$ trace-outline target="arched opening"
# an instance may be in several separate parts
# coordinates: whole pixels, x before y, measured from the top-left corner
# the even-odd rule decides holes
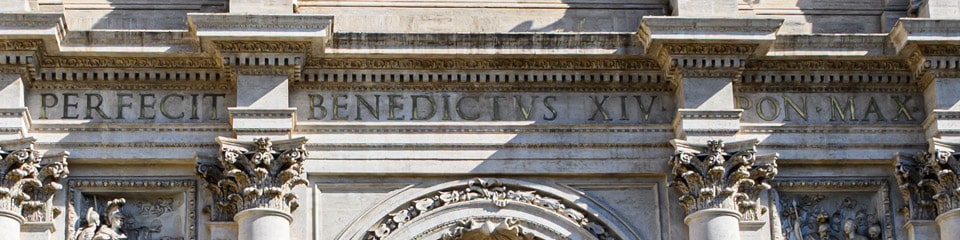
[[[402,201],[386,214],[381,213],[374,224],[370,225],[365,232],[356,234],[349,239],[368,239],[372,240],[409,239],[451,240],[492,239],[514,240],[525,239],[638,239],[635,234],[627,235],[622,223],[610,224],[609,213],[599,214],[597,208],[576,200],[576,194],[566,193],[540,185],[535,187],[520,181],[476,178],[470,181],[462,181],[452,184],[445,184],[413,199]]]

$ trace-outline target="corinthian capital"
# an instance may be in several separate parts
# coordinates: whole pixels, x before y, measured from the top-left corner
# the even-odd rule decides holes
[[[685,209],[687,214],[710,208],[720,208],[733,210],[744,214],[744,219],[755,219],[767,209],[757,203],[758,195],[763,191],[771,188],[768,182],[777,175],[776,154],[761,156],[757,156],[755,148],[756,140],[743,141],[725,144],[719,140],[711,140],[705,145],[701,145],[675,140],[674,144],[677,149],[676,153],[669,162],[672,169],[672,180],[669,185],[681,194],[678,202]]]
[[[268,138],[259,138],[251,142],[242,142],[237,140],[220,137],[217,140],[221,147],[217,163],[210,164],[198,163],[198,172],[206,181],[206,187],[210,192],[215,203],[203,209],[210,214],[213,221],[231,221],[236,213],[250,208],[270,208],[288,212],[294,211],[299,205],[296,200],[297,196],[291,191],[296,185],[307,185],[302,164],[307,155],[304,145],[308,139],[301,138],[277,141],[272,141]]]
[[[960,181],[956,172],[960,170],[956,156],[951,150],[935,150],[917,153],[911,158],[900,160],[894,169],[902,195],[907,205],[900,210],[911,219],[926,220],[932,220],[940,214],[960,207],[960,192],[956,191],[960,188]]]
[[[25,138],[0,143],[0,182],[0,209],[21,214],[28,222],[42,222],[51,221],[60,211],[52,207],[51,200],[56,191],[62,189],[62,185],[58,182],[65,177],[69,174],[66,158],[69,153],[64,153],[54,157],[45,159],[39,151],[33,149],[34,138]]]

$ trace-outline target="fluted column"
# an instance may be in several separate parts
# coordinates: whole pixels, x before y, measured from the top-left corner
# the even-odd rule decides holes
[[[673,140],[677,153],[669,162],[672,169],[670,186],[680,194],[679,203],[686,213],[685,222],[689,229],[689,240],[740,240],[740,220],[756,220],[764,209],[757,201],[759,193],[772,187],[767,182],[777,175],[776,155],[757,156],[755,148],[757,141],[752,140],[728,143],[718,140],[712,140],[704,144],[693,143],[680,140]]]
[[[258,138],[251,142],[220,137],[217,140],[221,147],[221,152],[216,163],[198,163],[198,172],[206,181],[206,186],[213,199],[213,204],[205,209],[215,223],[208,225],[213,239],[231,239],[233,229],[238,229],[235,239],[246,240],[282,240],[290,238],[290,225],[293,219],[291,214],[299,205],[293,192],[294,187],[307,184],[302,164],[307,155],[304,145],[307,140],[303,138],[276,141],[272,141],[268,138]],[[224,223],[234,221],[236,225]]]
[[[68,172],[65,154],[58,158],[52,158],[44,159],[41,153],[33,149],[34,138],[26,138],[22,139],[10,140],[0,142],[0,196],[0,228],[5,230],[0,236],[0,240],[16,240],[21,239],[21,231],[23,223],[49,223],[60,213],[60,209],[55,209],[52,205],[52,197],[56,191],[62,189],[60,179],[67,176]],[[40,239],[49,238],[49,230],[44,230],[38,234],[27,234],[30,239]]]
[[[960,239],[960,192],[955,191],[960,188],[960,179],[957,174],[960,169],[960,164],[952,148],[957,145],[942,142],[938,139],[934,139],[930,151],[916,154],[911,158],[901,159],[895,168],[896,174],[900,189],[906,205],[902,210],[908,220],[912,230],[920,230],[911,232],[911,239],[917,239],[932,238],[935,232],[931,232],[929,221],[935,222],[939,230],[939,240]]]

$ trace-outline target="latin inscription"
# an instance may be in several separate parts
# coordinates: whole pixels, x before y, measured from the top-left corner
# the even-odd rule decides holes
[[[170,92],[166,91],[148,92],[104,91],[80,91],[76,92],[43,92],[30,96],[28,104],[32,115],[39,119],[76,119],[118,122],[129,121],[172,122],[220,122],[226,119],[226,107],[234,105],[234,99],[228,99],[227,93],[213,92]]]
[[[673,98],[664,93],[604,93],[600,94],[584,93],[468,93],[449,92],[445,93],[393,93],[303,92],[295,95],[293,100],[298,107],[298,118],[303,121],[533,121],[545,123],[669,123],[673,116],[675,110]]]
[[[882,124],[915,123],[922,121],[924,117],[922,101],[922,96],[914,94],[881,94],[875,93],[853,94],[812,94],[797,93],[793,94],[749,94],[739,95],[735,97],[737,107],[744,110],[744,122],[753,122],[816,123],[851,124],[882,123]]]

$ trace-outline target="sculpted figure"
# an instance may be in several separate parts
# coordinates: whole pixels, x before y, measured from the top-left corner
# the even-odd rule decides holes
[[[125,203],[125,199],[120,198],[109,201],[105,211],[107,223],[99,228],[96,235],[94,236],[93,240],[122,240],[127,238],[121,229],[123,225],[124,219],[120,209]]]
[[[107,204],[104,211],[105,222],[101,223],[100,219],[101,215],[96,212],[92,207],[88,209],[86,217],[87,225],[81,229],[74,240],[126,240],[127,238],[122,229],[124,222],[124,217],[120,210],[125,203],[125,199],[120,198],[109,201]]]
[[[852,219],[849,218],[844,221],[843,226],[844,239],[847,240],[870,240],[865,236],[861,235],[856,232],[857,228],[857,226],[856,222]]]

